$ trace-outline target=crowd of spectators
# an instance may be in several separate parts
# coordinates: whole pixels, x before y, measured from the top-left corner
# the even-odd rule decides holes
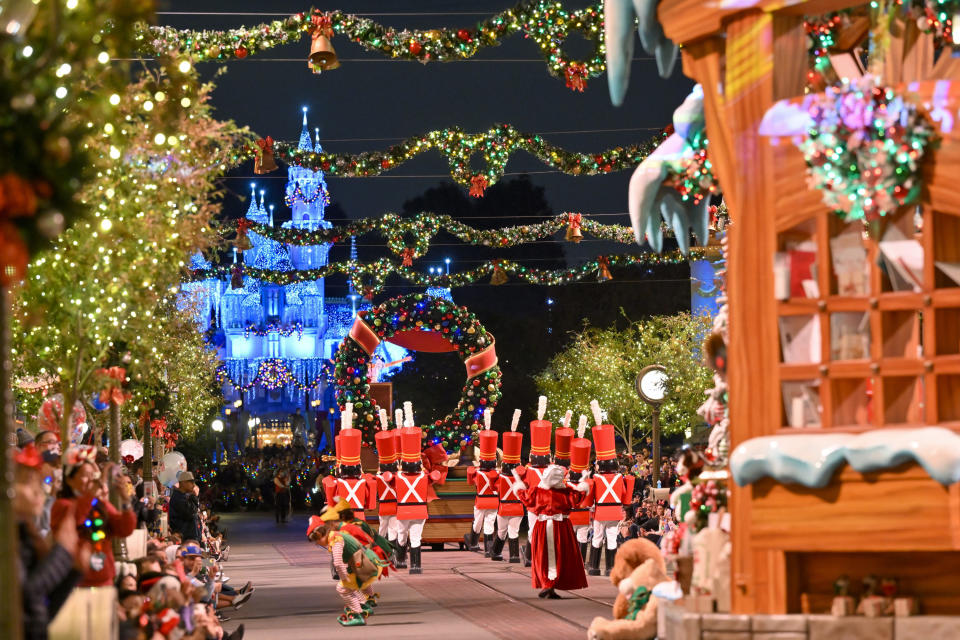
[[[181,472],[167,497],[161,486],[144,487],[141,467],[135,463],[120,464],[109,462],[106,449],[85,445],[71,447],[61,454],[59,438],[55,432],[42,431],[33,438],[21,435],[15,455],[14,508],[19,542],[18,575],[22,594],[24,639],[42,640],[48,637],[48,626],[75,591],[93,587],[116,587],[117,619],[121,640],[237,640],[244,635],[243,624],[229,633],[223,627],[230,609],[241,608],[255,591],[251,582],[238,589],[231,588],[221,567],[230,555],[216,516],[200,498],[201,491],[191,471]],[[126,559],[126,541],[137,528],[147,529],[145,556]],[[167,527],[163,527],[163,512],[167,511]]]
[[[236,511],[273,511],[278,523],[287,521],[291,513],[297,510],[315,511],[322,506],[323,494],[315,491],[316,479],[330,473],[332,463],[323,456],[299,446],[268,446],[261,448],[248,448],[239,456],[222,465],[207,463],[198,467],[197,476],[206,485],[200,496],[211,504],[215,510],[223,512]]]

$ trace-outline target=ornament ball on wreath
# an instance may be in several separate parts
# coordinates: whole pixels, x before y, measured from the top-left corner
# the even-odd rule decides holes
[[[371,310],[358,312],[353,326],[337,352],[334,372],[337,402],[342,412],[347,402],[353,402],[356,427],[360,427],[365,445],[373,446],[380,407],[370,394],[368,374],[372,354],[381,341],[388,341],[413,351],[437,352],[456,351],[467,369],[466,379],[460,399],[453,411],[443,418],[423,427],[426,445],[440,444],[450,451],[467,442],[479,428],[484,411],[494,409],[501,396],[501,372],[497,362],[494,336],[479,323],[473,313],[448,301],[423,294],[412,294],[388,300]]]

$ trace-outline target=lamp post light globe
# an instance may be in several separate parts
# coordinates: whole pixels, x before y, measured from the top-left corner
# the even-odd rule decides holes
[[[211,426],[212,430],[219,433],[224,430],[224,422],[218,418],[212,421]]]

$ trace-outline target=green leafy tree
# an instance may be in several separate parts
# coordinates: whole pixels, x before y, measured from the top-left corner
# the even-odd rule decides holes
[[[662,364],[670,377],[668,398],[661,408],[660,421],[663,434],[681,433],[701,420],[695,412],[704,399],[704,392],[712,385],[712,372],[701,363],[700,348],[702,337],[709,327],[709,319],[687,313],[668,316],[653,316],[642,321],[632,322],[624,329],[587,327],[573,335],[569,345],[551,359],[547,367],[535,376],[540,393],[548,397],[549,419],[558,422],[568,408],[576,414],[590,414],[589,402],[596,399],[621,438],[626,442],[628,451],[650,430],[652,415],[650,406],[640,399],[635,390],[635,378],[642,368],[651,364]]]

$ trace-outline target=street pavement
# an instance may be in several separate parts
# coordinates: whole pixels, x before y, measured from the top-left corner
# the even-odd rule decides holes
[[[401,640],[430,637],[464,640],[524,640],[528,638],[583,639],[594,616],[609,617],[616,591],[607,577],[589,577],[590,588],[573,592],[561,592],[562,600],[541,600],[531,585],[529,570],[517,564],[493,562],[477,553],[459,551],[450,543],[443,552],[423,549],[423,575],[411,575],[404,569],[377,583],[382,602],[365,627],[343,628],[335,621],[343,606],[330,575],[328,553],[305,539],[307,516],[297,513],[289,524],[276,525],[271,513],[226,514],[221,518],[231,547],[230,558],[223,570],[237,588],[250,579],[257,588],[252,598],[239,610],[225,612],[231,619],[223,624],[229,632],[242,622],[246,629],[245,640],[313,640],[335,634],[361,639]]]

